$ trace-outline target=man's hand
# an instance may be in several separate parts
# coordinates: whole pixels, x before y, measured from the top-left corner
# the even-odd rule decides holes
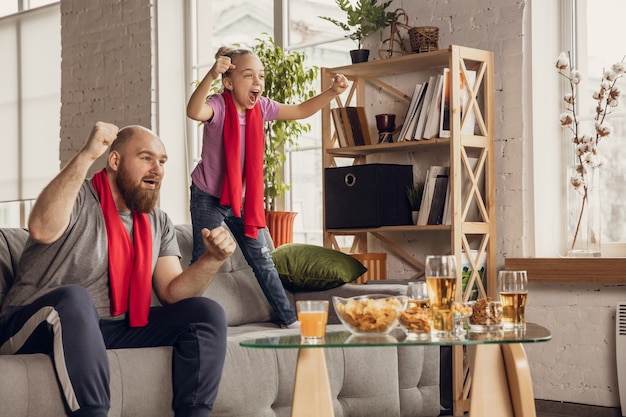
[[[164,304],[169,304],[201,294],[208,286],[218,272],[224,261],[236,250],[236,244],[230,233],[221,226],[211,230],[204,228],[202,232],[202,238],[206,251],[199,259],[183,271],[179,259],[174,256],[159,257],[153,275],[155,291],[160,301]]]
[[[236,248],[236,244],[230,233],[221,226],[210,230],[205,227],[202,231],[203,242],[206,250],[206,254],[219,261],[223,261],[232,255]]]
[[[90,168],[97,159],[106,152],[111,143],[116,139],[119,130],[117,126],[103,122],[96,122],[84,146],[41,192],[31,212],[29,219],[29,232],[36,241],[47,244],[56,241],[63,233],[69,224],[72,211],[76,198]]]
[[[95,124],[86,142],[83,147],[82,152],[94,161],[106,152],[110,146],[116,139],[119,129],[116,125],[99,121],[95,123]]]

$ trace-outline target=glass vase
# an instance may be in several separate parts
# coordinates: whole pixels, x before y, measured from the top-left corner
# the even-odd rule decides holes
[[[567,255],[570,257],[601,257],[601,236],[600,221],[601,205],[599,183],[599,168],[587,168],[584,178],[584,183],[576,189],[569,183],[568,190],[568,230]],[[568,182],[576,172],[576,168],[572,166],[569,171]]]

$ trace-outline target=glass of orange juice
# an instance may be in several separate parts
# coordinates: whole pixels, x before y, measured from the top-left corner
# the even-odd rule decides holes
[[[316,344],[323,343],[325,336],[328,317],[328,312],[329,302],[326,300],[302,300],[296,302],[296,307],[299,323],[300,321],[301,340],[303,343],[310,344]]]

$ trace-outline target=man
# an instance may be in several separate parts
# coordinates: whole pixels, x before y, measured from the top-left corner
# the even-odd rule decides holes
[[[130,126],[120,130],[114,125],[97,121],[84,147],[40,194],[29,219],[29,238],[22,256],[14,284],[7,295],[0,318],[0,354],[52,353],[57,376],[71,416],[107,416],[110,403],[107,349],[173,345],[173,408],[177,417],[208,416],[217,395],[226,351],[226,324],[224,311],[216,302],[204,297],[197,297],[208,285],[222,264],[235,250],[235,242],[224,228],[202,231],[206,253],[183,273],[173,224],[166,214],[156,207],[167,156],[164,145],[154,133],[140,126]],[[89,168],[110,146],[106,168],[89,180],[85,179]],[[152,288],[164,306],[149,308]]]

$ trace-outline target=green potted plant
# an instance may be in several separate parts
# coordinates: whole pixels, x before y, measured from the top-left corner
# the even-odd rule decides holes
[[[377,6],[377,0],[357,0],[354,5],[348,0],[334,0],[340,9],[346,13],[347,20],[344,23],[333,18],[320,16],[321,18],[334,24],[346,32],[346,37],[356,42],[358,49],[350,51],[353,63],[368,61],[369,50],[363,49],[362,44],[364,39],[371,34],[386,27],[390,26],[393,21],[395,16],[395,12],[390,12],[386,10],[392,1],[387,1]]]
[[[271,235],[276,246],[291,240],[292,236],[292,223],[296,213],[276,212],[276,199],[284,195],[291,186],[284,181],[283,170],[286,160],[285,147],[298,147],[298,138],[311,128],[309,124],[297,121],[274,121],[265,125],[264,179],[266,216]],[[313,84],[317,77],[318,67],[305,67],[305,53],[294,51],[287,53],[280,47],[276,45],[272,37],[266,36],[262,38],[256,38],[256,44],[251,48],[263,63],[265,70],[265,96],[284,104],[296,104],[314,96],[316,92]],[[278,230],[272,230],[275,216],[285,216],[290,223],[286,225],[284,233]],[[281,242],[280,234],[284,234],[287,241]],[[277,221],[282,224],[282,219]]]

